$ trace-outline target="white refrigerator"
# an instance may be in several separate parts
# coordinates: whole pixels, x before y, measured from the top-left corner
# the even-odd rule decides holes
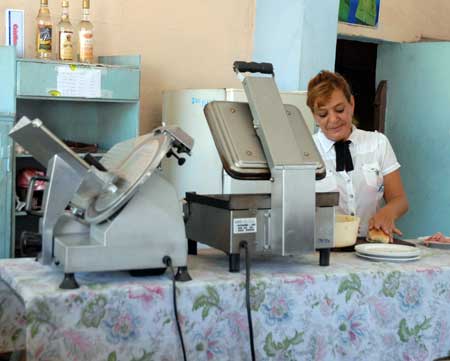
[[[190,158],[188,155],[184,165],[180,166],[172,159],[163,161],[162,166],[166,178],[175,186],[179,199],[183,199],[186,192],[196,192],[200,194],[234,194],[257,193],[270,193],[270,181],[244,181],[231,178],[224,170],[203,112],[204,105],[212,101],[234,101],[247,102],[246,96],[243,89],[222,88],[223,89],[192,89],[168,91],[163,92],[163,125],[174,125],[178,126],[194,138],[194,145]],[[295,105],[301,112],[311,132],[315,131],[315,123],[311,112],[306,104],[306,92],[302,91],[294,92],[280,92],[283,103]]]

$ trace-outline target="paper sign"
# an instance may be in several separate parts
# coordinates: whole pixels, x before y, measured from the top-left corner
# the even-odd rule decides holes
[[[101,97],[101,69],[93,69],[82,67],[71,66],[67,65],[68,66],[61,66],[57,68],[57,90],[60,94],[60,96],[67,97],[99,98]]]

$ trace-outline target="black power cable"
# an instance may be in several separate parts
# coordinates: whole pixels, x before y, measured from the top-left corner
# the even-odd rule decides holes
[[[249,328],[250,347],[251,351],[252,361],[256,361],[255,354],[254,341],[252,321],[251,313],[250,294],[250,258],[247,241],[240,241],[240,248],[244,248],[245,252],[246,279],[246,285],[245,283],[246,293],[246,305]]]
[[[177,307],[176,290],[176,286],[175,273],[172,265],[172,261],[170,257],[166,255],[163,259],[163,263],[170,269],[172,274],[173,296],[173,301],[174,311],[177,327],[181,345],[182,347],[183,357],[184,361],[187,361],[186,352],[183,337],[179,320],[178,315]]]

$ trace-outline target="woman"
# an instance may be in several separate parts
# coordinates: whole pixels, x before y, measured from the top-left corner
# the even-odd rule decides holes
[[[380,133],[360,130],[352,125],[355,102],[348,83],[341,75],[327,71],[322,71],[309,82],[308,87],[307,105],[311,110],[317,124],[320,129],[314,136],[314,140],[325,163],[327,172],[326,177],[315,184],[317,192],[339,191],[340,197],[338,212],[344,214],[357,215],[361,219],[359,236],[367,236],[368,230],[374,229],[383,231],[392,242],[393,234],[402,235],[401,231],[395,226],[395,221],[408,211],[408,202],[403,187],[399,169],[400,165],[386,136]],[[383,197],[386,204],[381,207]]]

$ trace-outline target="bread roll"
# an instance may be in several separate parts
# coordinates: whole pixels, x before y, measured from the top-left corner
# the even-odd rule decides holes
[[[370,229],[368,233],[367,240],[368,242],[381,243],[389,243],[390,239],[390,236],[386,234],[381,230],[374,229]]]

